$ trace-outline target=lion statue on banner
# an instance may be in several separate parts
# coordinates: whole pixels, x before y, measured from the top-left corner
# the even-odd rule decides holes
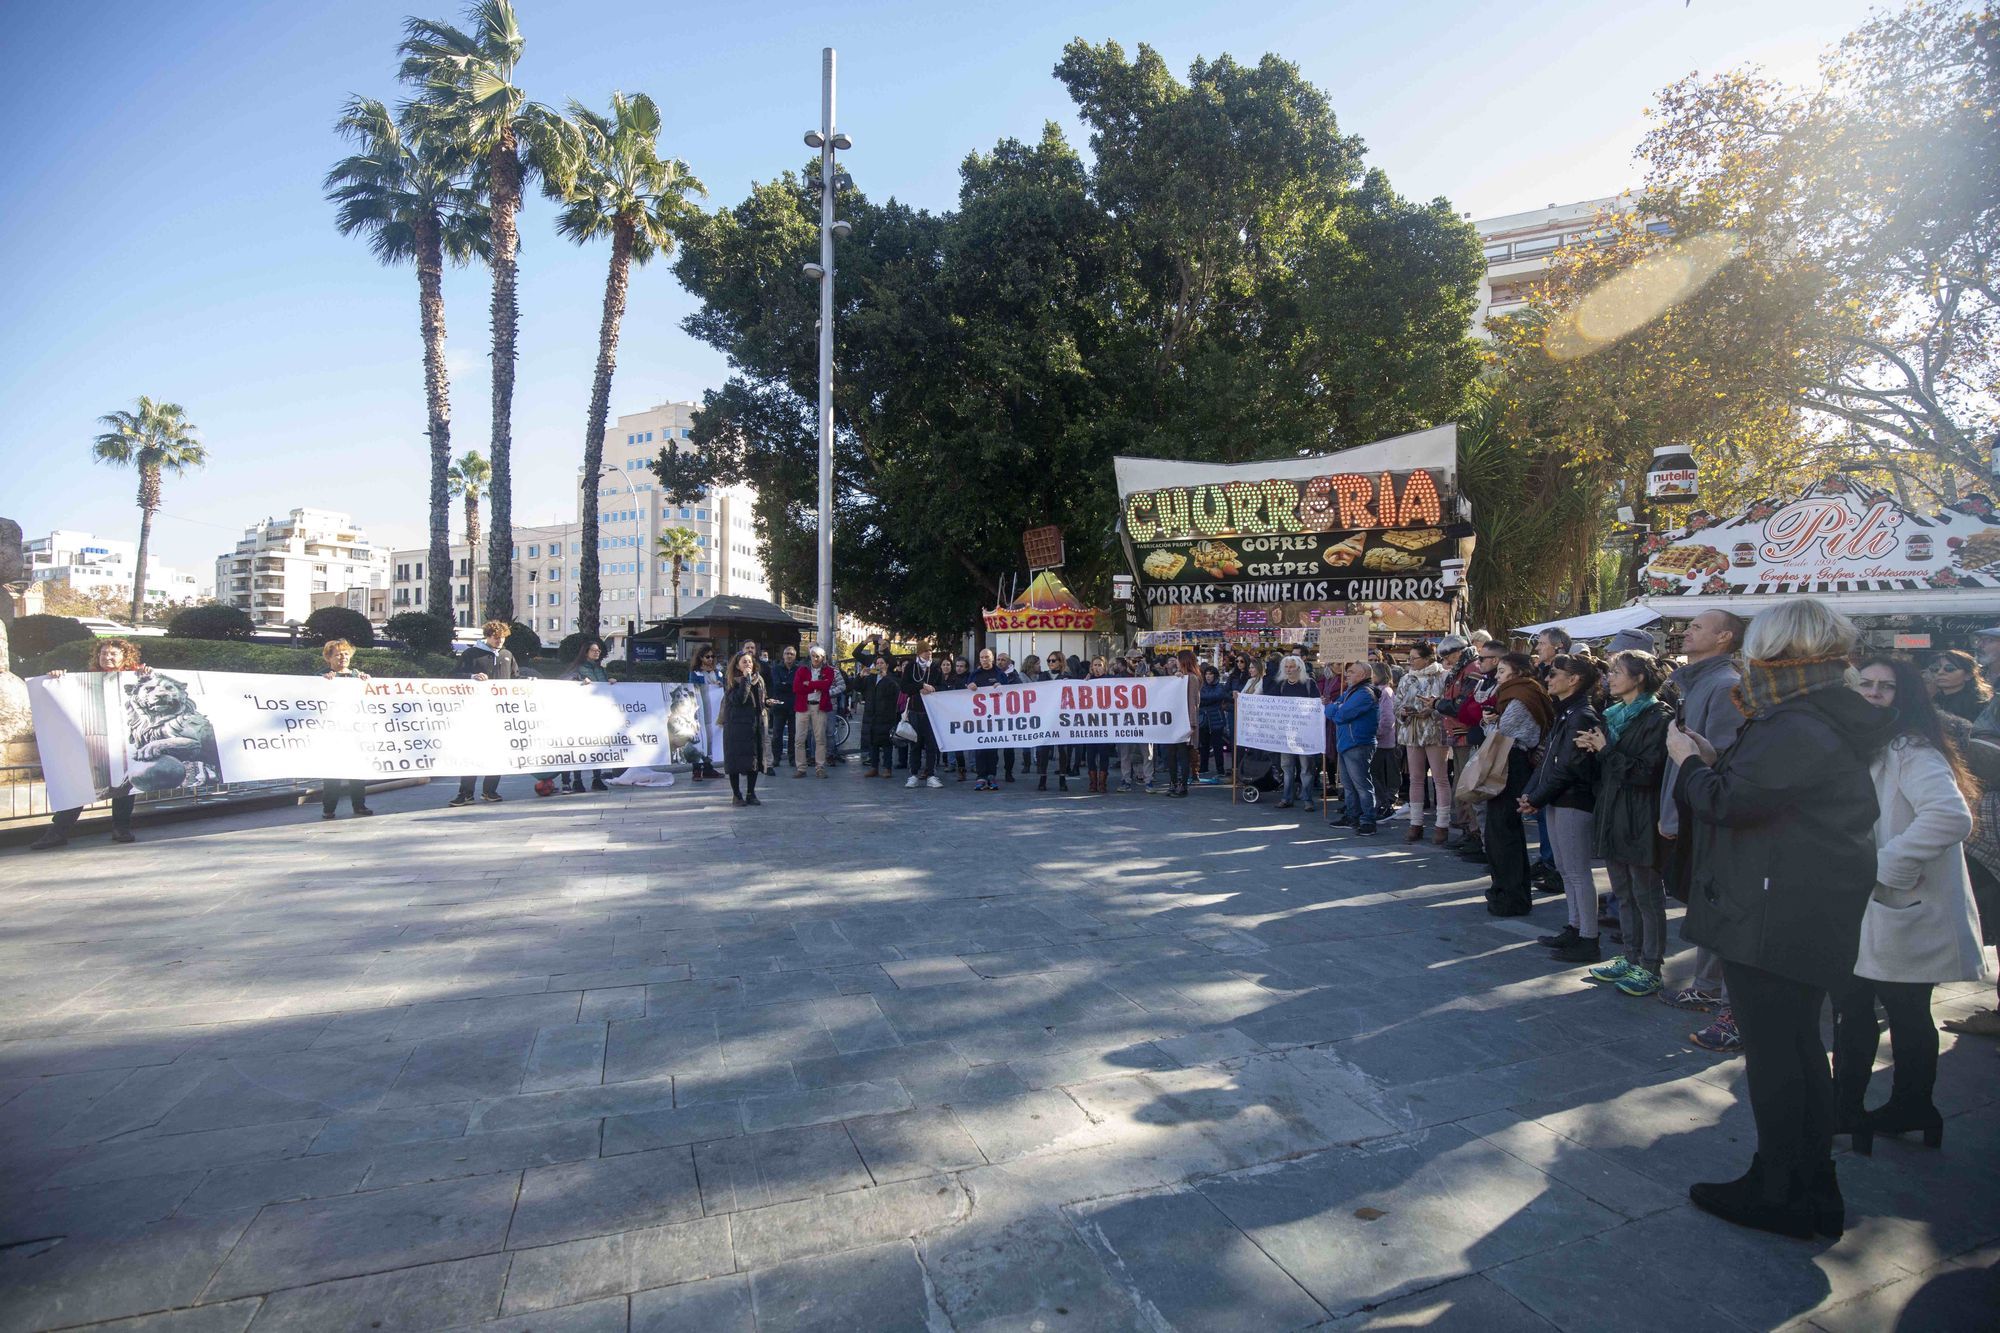
[[[701,696],[699,688],[693,685],[682,684],[671,687],[667,717],[667,731],[670,752],[676,760],[692,762],[699,756],[703,730],[701,718]]]
[[[142,792],[218,785],[221,780],[217,740],[211,721],[197,708],[184,683],[159,670],[136,676],[126,688],[127,722],[133,748],[132,785]]]

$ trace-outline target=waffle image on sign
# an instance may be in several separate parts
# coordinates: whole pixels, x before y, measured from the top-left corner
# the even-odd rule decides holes
[[[1190,548],[1189,556],[1197,568],[1217,579],[1233,577],[1241,573],[1243,566],[1240,554],[1228,545],[1219,542],[1202,541]]]
[[[1729,560],[1716,547],[1704,545],[1680,545],[1667,548],[1651,561],[1652,572],[1688,577],[1696,577],[1707,572],[1729,569]]]
[[[1142,571],[1149,577],[1157,579],[1170,579],[1176,577],[1187,564],[1186,558],[1169,551],[1161,550],[1148,554],[1142,564]]]
[[[1991,570],[2000,565],[2000,528],[1989,528],[1970,534],[1955,550],[1955,561],[1962,569]]]
[[[1383,534],[1383,540],[1388,544],[1410,551],[1420,550],[1442,541],[1445,535],[1441,528],[1426,528],[1424,529],[1389,531]]]
[[[1364,568],[1389,572],[1399,572],[1417,568],[1423,565],[1423,559],[1417,555],[1385,546],[1368,551],[1363,559]]]

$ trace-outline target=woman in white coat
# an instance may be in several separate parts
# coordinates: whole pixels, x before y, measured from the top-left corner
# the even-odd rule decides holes
[[[1876,825],[1877,883],[1863,919],[1854,979],[1835,999],[1834,1069],[1840,1129],[1859,1153],[1870,1153],[1874,1133],[1921,1132],[1927,1146],[1940,1147],[1944,1123],[1932,1100],[1939,1042],[1930,1006],[1935,984],[1992,979],[1962,848],[1973,822],[1963,790],[1969,786],[1954,748],[1946,738],[1915,663],[1901,657],[1873,656],[1862,663],[1857,688],[1868,701],[1897,713],[1896,735],[1871,766],[1880,806]],[[1890,1100],[1871,1112],[1863,1107],[1879,1042],[1874,1006],[1879,1001],[1887,1014],[1894,1052]]]

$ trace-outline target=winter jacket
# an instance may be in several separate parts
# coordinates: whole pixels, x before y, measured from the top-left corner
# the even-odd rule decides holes
[[[767,696],[770,706],[780,707],[790,712],[793,708],[793,682],[801,663],[795,661],[788,667],[780,657],[769,665],[767,680]]]
[[[947,689],[947,682],[942,663],[934,657],[925,664],[913,656],[904,665],[898,677],[900,689],[909,699],[909,706],[913,714],[923,713],[925,709],[922,687],[927,684],[935,690]]]
[[[1318,692],[1316,685],[1309,680],[1301,680],[1297,682],[1288,682],[1280,678],[1274,681],[1267,681],[1262,693],[1271,696],[1317,698]]]
[[[1379,688],[1377,743],[1378,748],[1387,748],[1397,745],[1397,723],[1395,713],[1395,693],[1393,689],[1383,689]]]
[[[1682,698],[1677,711],[1682,726],[1708,740],[1719,754],[1733,744],[1745,718],[1733,699],[1733,691],[1742,679],[1732,657],[1720,656],[1685,665],[1672,673],[1671,682]],[[1659,820],[1661,829],[1671,836],[1680,832],[1680,820],[1674,794],[1677,788],[1677,767],[1670,760],[1662,786]]]
[[[831,711],[836,672],[829,666],[822,666],[816,669],[807,664],[799,666],[794,673],[791,685],[792,706],[796,714],[814,709],[823,712]]]
[[[608,674],[602,664],[585,662],[574,665],[563,672],[559,679],[587,683],[609,683]]]
[[[901,687],[894,673],[878,678],[871,675],[862,682],[860,690],[866,706],[863,727],[863,739],[865,746],[891,745],[901,714]]]
[[[1876,884],[1863,912],[1854,974],[1872,980],[1915,983],[1986,982],[1993,977],[1961,845],[1972,829],[1972,817],[1943,753],[1930,746],[1902,736],[1885,749],[1870,768],[1880,806],[1875,828]]]
[[[1326,705],[1326,717],[1333,723],[1338,754],[1360,747],[1375,745],[1379,722],[1379,704],[1374,686],[1365,684],[1348,689],[1337,701]]]
[[[1536,768],[1523,795],[1536,809],[1563,808],[1589,812],[1595,809],[1598,766],[1596,755],[1575,745],[1576,735],[1583,730],[1603,729],[1604,723],[1583,694],[1579,693],[1555,702],[1555,717],[1547,733]]]
[[[1630,719],[1617,739],[1597,755],[1598,771],[1594,832],[1597,857],[1642,866],[1660,865],[1657,828],[1659,793],[1667,763],[1665,739],[1673,714],[1670,708],[1656,699],[1645,711]]]
[[[1762,718],[1746,720],[1734,744],[1711,765],[1695,755],[1680,766],[1676,794],[1690,809],[1693,865],[1684,937],[1733,962],[1753,966],[1814,986],[1836,988],[1850,976],[1856,960],[1861,919],[1877,874],[1873,832],[1880,812],[1869,763],[1893,726],[1893,717],[1844,687],[1831,687],[1782,703]]]
[[[725,693],[720,714],[723,733],[724,771],[733,776],[761,772],[764,738],[767,728],[766,705],[767,701],[762,676],[754,675],[740,681]]]
[[[974,688],[989,688],[1006,683],[1006,674],[995,668],[976,668],[972,671],[968,684]]]
[[[489,648],[482,643],[465,649],[459,656],[452,675],[460,677],[471,677],[482,673],[492,680],[507,680],[519,678],[521,673],[516,658],[504,646],[496,650]]]
[[[1397,738],[1398,744],[1426,748],[1446,743],[1434,710],[1446,680],[1445,668],[1434,661],[1423,668],[1406,672],[1396,690]]]
[[[1214,684],[1203,684],[1200,690],[1199,701],[1199,723],[1202,730],[1224,735],[1228,733],[1233,695],[1227,681],[1218,679]]]

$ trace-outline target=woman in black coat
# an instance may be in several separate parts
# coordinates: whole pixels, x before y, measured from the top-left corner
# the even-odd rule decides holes
[[[768,702],[764,680],[753,654],[744,650],[731,659],[721,715],[723,729],[724,769],[731,785],[734,805],[761,805],[754,789],[761,771]]]
[[[1836,1098],[1818,1022],[1828,989],[1846,983],[1856,960],[1861,919],[1875,880],[1874,830],[1879,805],[1869,766],[1895,725],[1893,712],[1876,709],[1847,686],[1847,658],[1857,635],[1852,623],[1817,600],[1798,598],[1758,615],[1746,636],[1743,680],[1735,695],[1747,718],[1732,747],[1718,755],[1701,737],[1676,725],[1667,735],[1668,757],[1679,765],[1675,792],[1692,814],[1693,866],[1685,938],[1719,954],[1742,1041],[1748,1094],[1757,1127],[1758,1151],[1747,1174],[1733,1182],[1694,1184],[1689,1195],[1697,1206],[1738,1224],[1801,1238],[1841,1235],[1845,1211],[1831,1154]]]
[[[1603,709],[1603,729],[1579,733],[1576,744],[1597,754],[1599,766],[1594,831],[1596,855],[1604,860],[1618,907],[1624,953],[1588,971],[1592,980],[1614,985],[1625,994],[1640,998],[1660,991],[1666,922],[1658,827],[1660,789],[1666,766],[1665,739],[1673,711],[1656,697],[1664,680],[1652,653],[1628,650],[1612,657],[1606,676],[1611,702]]]
[[[901,683],[892,671],[889,655],[885,652],[876,655],[870,663],[870,672],[858,686],[865,708],[862,730],[863,744],[869,766],[863,777],[892,777],[892,750],[896,740],[895,732],[900,720]]]

